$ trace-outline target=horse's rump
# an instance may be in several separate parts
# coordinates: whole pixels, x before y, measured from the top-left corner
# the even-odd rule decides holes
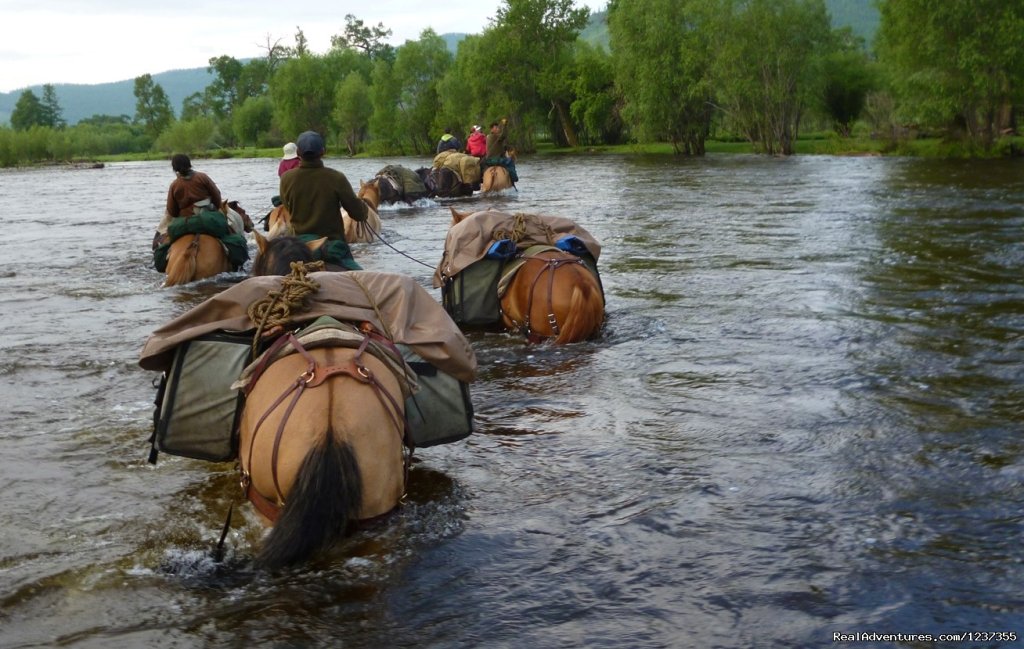
[[[214,276],[220,273],[232,270],[226,247],[219,238],[206,234],[195,233],[182,236],[176,239],[171,243],[167,253],[166,279],[163,286],[174,286]]]
[[[291,563],[331,544],[351,522],[383,515],[395,508],[405,490],[405,463],[403,451],[403,389],[389,366],[374,356],[349,347],[332,346],[309,349],[282,357],[269,364],[250,386],[240,424],[239,457],[250,500],[265,517],[277,523],[264,545],[263,559],[274,566]]]
[[[551,338],[560,343],[586,339],[597,332],[604,320],[604,298],[596,263],[601,246],[588,232],[567,218],[485,211],[467,214],[452,209],[454,223],[446,237],[444,254],[434,273],[434,286],[442,288],[442,305],[459,324],[501,322],[507,328],[522,331],[531,340]]]
[[[488,193],[500,191],[514,187],[508,171],[505,167],[498,165],[488,166],[484,171],[481,184],[481,192]]]
[[[521,263],[512,272],[511,276],[503,278],[504,289],[500,299],[502,321],[507,328],[521,331],[532,342],[551,338],[557,343],[577,342],[588,338],[597,332],[604,320],[604,299],[601,284],[595,269],[591,269],[580,257],[554,248],[539,247],[525,251]]]

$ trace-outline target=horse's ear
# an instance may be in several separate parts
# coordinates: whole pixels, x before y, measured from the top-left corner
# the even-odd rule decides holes
[[[256,230],[254,230],[253,233],[257,245],[258,253],[262,255],[265,251],[267,246],[268,240]]]
[[[454,225],[459,223],[472,214],[468,212],[462,213],[458,212],[454,207],[450,206],[450,210],[452,214],[452,224]]]
[[[321,238],[307,242],[306,244],[310,251],[316,251],[324,245],[328,241],[327,237],[321,237]]]
[[[360,189],[362,189],[368,186],[368,183],[367,183],[361,179],[360,180]]]

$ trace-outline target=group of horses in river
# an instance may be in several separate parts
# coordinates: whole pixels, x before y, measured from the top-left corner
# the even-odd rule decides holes
[[[374,519],[395,509],[405,492],[411,453],[405,433],[408,425],[402,373],[367,350],[369,342],[393,347],[384,334],[364,322],[352,324],[366,336],[359,344],[344,346],[304,346],[291,339],[292,352],[276,358],[265,355],[246,390],[237,425],[237,456],[246,496],[270,531],[262,544],[256,562],[271,569],[305,561],[348,534],[359,522]],[[508,331],[521,332],[529,342],[575,343],[595,337],[603,325],[605,305],[600,279],[571,253],[549,247],[519,261],[518,269],[507,281],[498,300],[501,322]],[[266,237],[254,231],[258,251],[251,267],[251,277],[281,276],[282,285],[307,282],[310,272],[326,268],[314,259],[325,240],[301,241],[290,229],[288,211],[278,207],[272,212]],[[217,238],[200,235],[188,242],[172,245],[172,260],[168,265],[168,286],[172,269],[186,263],[196,278],[228,271]],[[379,236],[381,195],[378,182],[361,183],[359,197],[367,203],[372,216],[365,229]],[[451,228],[488,212],[460,212],[451,206]],[[341,273],[363,288],[363,279],[377,275],[369,270]],[[346,240],[358,241],[355,221],[345,220]],[[266,331],[256,331],[265,343],[271,340]]]

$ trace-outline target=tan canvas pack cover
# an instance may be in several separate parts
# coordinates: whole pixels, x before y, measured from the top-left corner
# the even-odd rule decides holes
[[[449,229],[447,234],[442,258],[433,275],[433,287],[438,288],[443,286],[445,278],[453,277],[470,265],[483,257],[493,242],[502,239],[512,239],[520,250],[535,245],[553,245],[564,236],[575,235],[583,244],[597,262],[601,251],[601,245],[590,233],[570,219],[562,217],[516,213],[511,214],[495,210],[489,210],[474,213]]]
[[[446,150],[436,155],[432,164],[433,168],[438,169],[443,167],[454,171],[460,178],[463,183],[471,184],[480,182],[482,178],[482,172],[480,168],[480,159],[475,156],[453,150]]]
[[[410,276],[369,271],[309,273],[308,278],[317,282],[321,287],[309,300],[310,308],[295,317],[295,324],[308,322],[325,315],[349,322],[369,322],[379,331],[393,337],[394,342],[409,346],[416,354],[442,371],[468,383],[476,378],[477,362],[472,348],[458,327],[435,299]],[[280,289],[283,276],[251,277],[229,288],[155,330],[142,348],[139,363],[146,370],[165,371],[170,367],[176,347],[183,342],[212,331],[250,331],[258,325],[247,316],[248,305]]]

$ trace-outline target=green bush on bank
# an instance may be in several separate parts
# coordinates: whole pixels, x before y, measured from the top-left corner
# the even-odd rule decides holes
[[[277,147],[208,148],[214,125],[206,119],[180,123],[163,135],[152,150],[144,137],[125,125],[99,127],[87,124],[61,129],[36,126],[22,132],[0,127],[0,168],[52,163],[140,161],[169,159],[173,152],[184,151],[196,158],[279,158],[282,152]],[[893,139],[874,137],[861,128],[853,137],[844,138],[833,132],[808,133],[797,140],[795,148],[796,155],[886,155],[956,159],[1019,156],[1024,155],[1024,136],[1003,136],[987,151],[970,141],[936,137]],[[539,142],[536,153],[540,155],[571,154],[674,155],[672,144],[660,142],[571,147],[558,147],[551,143]],[[755,153],[753,146],[747,141],[717,139],[706,142],[707,153]],[[342,151],[330,150],[329,155],[343,155]],[[356,157],[371,157],[372,151]]]

